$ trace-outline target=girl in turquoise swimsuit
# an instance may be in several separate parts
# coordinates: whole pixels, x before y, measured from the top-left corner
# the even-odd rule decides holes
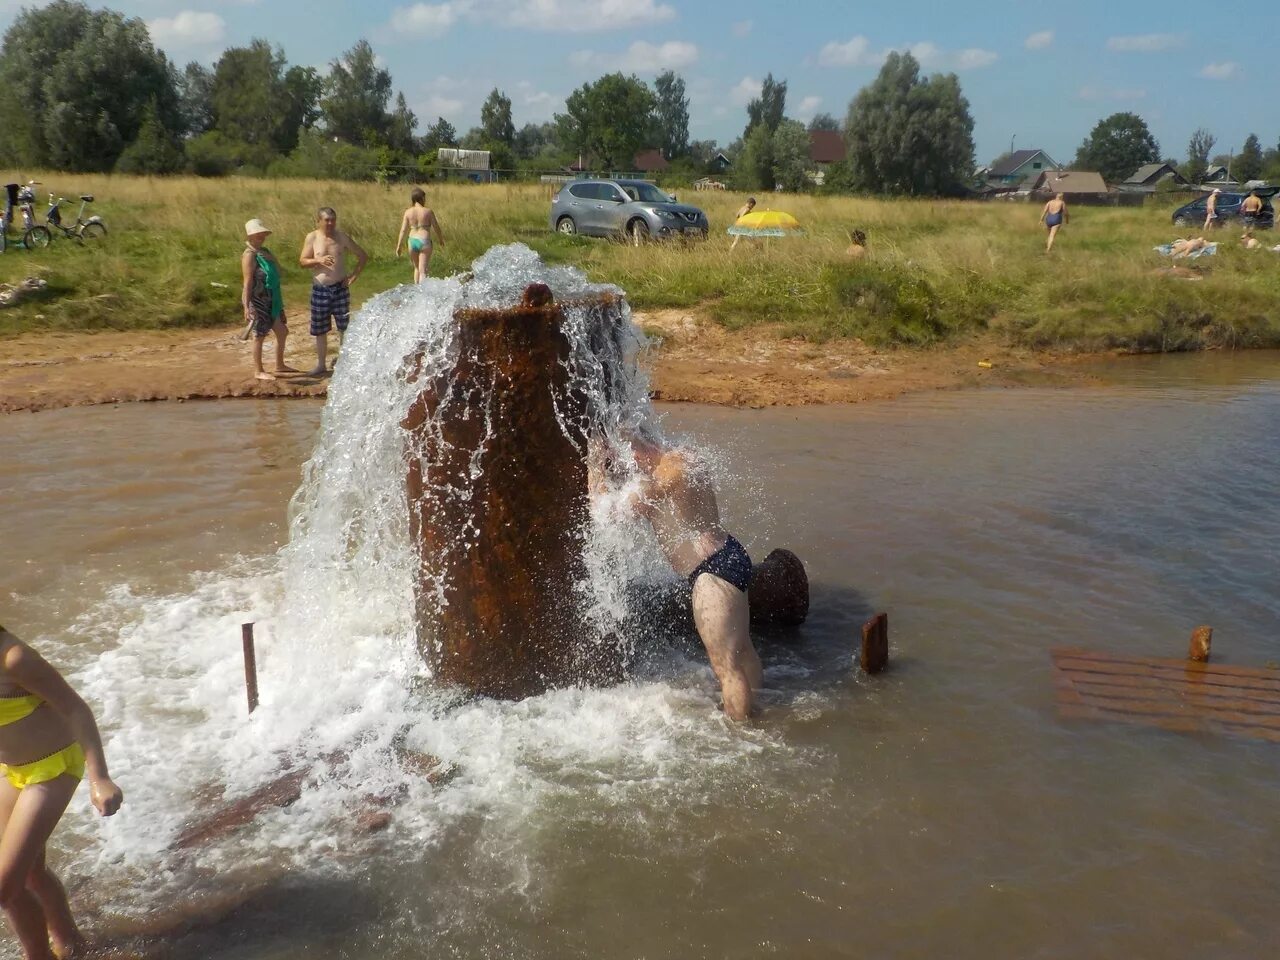
[[[401,227],[394,254],[399,258],[407,235],[409,255],[414,272],[413,283],[418,284],[427,277],[429,265],[433,253],[432,230],[435,234],[436,242],[443,247],[444,242],[440,226],[434,212],[425,206],[425,192],[416,186],[411,193],[411,205],[403,214]]]

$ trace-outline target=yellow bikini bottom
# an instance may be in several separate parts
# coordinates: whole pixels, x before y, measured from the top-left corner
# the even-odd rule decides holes
[[[27,764],[15,765],[0,764],[0,775],[4,776],[18,791],[30,786],[51,781],[64,774],[69,774],[78,780],[83,777],[85,768],[85,756],[79,743],[74,741],[71,745],[47,757]]]

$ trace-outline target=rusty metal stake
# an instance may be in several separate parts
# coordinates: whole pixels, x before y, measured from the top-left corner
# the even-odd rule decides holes
[[[888,662],[888,621],[886,613],[880,612],[863,624],[861,634],[860,665],[867,674],[874,674],[883,670]]]
[[[242,623],[242,637],[248,707],[248,712],[252,714],[259,702],[254,634],[254,623]]]
[[[1191,634],[1188,657],[1191,661],[1200,662],[1207,662],[1210,658],[1213,627],[1206,625],[1202,625],[1195,628]]]

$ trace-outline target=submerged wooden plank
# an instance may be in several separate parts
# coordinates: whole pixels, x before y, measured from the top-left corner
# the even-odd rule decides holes
[[[1272,668],[1254,668],[1155,658],[1145,658],[1069,648],[1051,651],[1054,685],[1059,713],[1062,717],[1138,724],[1177,732],[1226,734],[1280,743],[1280,672]]]

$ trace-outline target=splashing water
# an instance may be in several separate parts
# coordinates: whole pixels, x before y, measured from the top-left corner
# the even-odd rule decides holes
[[[456,362],[456,310],[509,307],[531,282],[545,283],[564,307],[571,385],[587,393],[590,427],[616,438],[654,417],[638,362],[647,344],[622,302],[622,324],[602,325],[588,298],[622,291],[590,283],[574,268],[548,268],[525,246],[495,248],[474,263],[472,279],[439,278],[372,297],[353,321],[329,391],[318,441],[290,507],[290,541],[276,556],[240,562],[233,571],[202,575],[182,596],[144,597],[120,587],[73,631],[82,638],[99,636],[107,622],[120,634],[75,680],[114,733],[107,744],[114,777],[127,789],[126,814],[97,825],[81,810],[70,817],[77,873],[124,873],[111,909],[140,912],[180,890],[269,867],[308,871],[334,870],[334,851],[353,849],[350,812],[369,796],[396,797],[391,829],[379,842],[416,859],[458,823],[484,817],[477,853],[487,848],[515,887],[522,868],[518,835],[565,803],[615,805],[693,790],[709,776],[752,781],[752,757],[791,749],[767,731],[731,727],[715,707],[710,669],[667,648],[649,652],[631,682],[609,690],[566,689],[515,703],[470,699],[434,684],[416,649],[413,592],[417,560],[409,534],[405,490],[405,431],[399,426],[420,388],[407,380],[407,358],[421,350],[420,378],[445,373]],[[606,502],[595,505],[587,540],[589,616],[601,636],[630,622],[628,583],[672,576],[646,527],[620,521]],[[297,804],[263,814],[251,825],[199,852],[199,868],[169,848],[184,824],[260,787],[288,764],[307,765],[340,750],[346,759],[308,783]],[[261,706],[246,722],[237,628],[248,619],[258,623]],[[434,755],[457,771],[450,782],[436,787],[401,766],[397,746]]]

